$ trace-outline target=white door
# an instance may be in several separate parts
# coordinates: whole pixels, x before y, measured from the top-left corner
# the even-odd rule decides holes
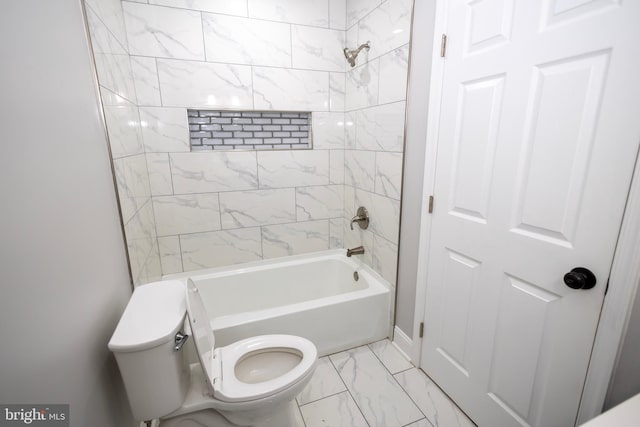
[[[574,426],[640,137],[640,0],[452,0],[447,2],[446,31],[448,38],[443,80],[434,194],[435,198],[428,263],[425,325],[421,366],[480,426]],[[565,285],[562,277],[575,267],[589,268],[598,280],[593,290],[574,290]]]

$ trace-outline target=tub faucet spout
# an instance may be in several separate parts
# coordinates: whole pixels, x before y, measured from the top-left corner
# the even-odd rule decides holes
[[[363,246],[359,246],[351,249],[347,249],[347,257],[351,257],[353,255],[357,255],[364,254],[365,252],[365,250]]]

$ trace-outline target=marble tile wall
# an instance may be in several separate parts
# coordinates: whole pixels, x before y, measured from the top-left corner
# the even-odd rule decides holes
[[[122,197],[127,217],[143,211],[156,223],[134,234],[148,243],[157,238],[157,245],[148,244],[133,252],[158,251],[163,275],[173,273],[327,249],[364,245],[367,251],[361,258],[395,286],[397,257],[407,71],[412,0],[251,0],[239,2],[211,0],[87,0],[94,37],[101,40],[96,55],[102,87],[116,106],[108,116],[109,132],[120,136],[113,142],[119,186],[127,189]],[[190,152],[187,108],[234,110],[312,111],[313,150],[222,152]],[[349,230],[349,222],[359,204],[367,207],[372,218],[369,230]],[[372,49],[359,55],[356,68],[349,67],[342,54],[343,46],[353,47],[370,40]],[[98,18],[99,13],[108,13],[108,18]]]
[[[156,226],[151,197],[151,186],[145,151],[144,134],[147,129],[141,128],[141,118],[152,123],[153,111],[143,112],[139,110],[134,81],[134,65],[130,58],[122,6],[120,0],[86,0],[86,11],[105,118],[111,148],[115,177],[119,198],[133,280],[136,285],[156,280],[162,275],[156,232]],[[161,144],[174,145],[168,136]],[[152,114],[148,119],[144,114]]]
[[[345,40],[346,0],[251,0],[239,2],[192,0],[122,1],[124,28],[141,118],[141,132],[149,173],[149,187],[155,219],[163,274],[343,247],[345,62],[342,55]],[[247,151],[195,151],[190,149],[187,109],[270,111],[311,111],[313,150]]]
[[[363,50],[358,57],[355,68],[347,67],[345,93],[345,206],[344,243],[347,248],[363,244],[366,252],[362,258],[395,287],[397,265],[400,212],[401,181],[403,157],[405,109],[412,0],[346,0],[346,36],[347,46],[354,48],[369,40],[371,48],[368,52]],[[350,230],[349,223],[359,205],[364,206],[369,210],[370,224],[368,230],[362,230],[354,224],[355,230]]]

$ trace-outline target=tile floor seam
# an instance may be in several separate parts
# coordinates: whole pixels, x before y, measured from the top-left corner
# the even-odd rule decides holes
[[[408,392],[399,382],[396,378],[394,373],[391,372],[377,354],[371,349],[370,344],[367,344],[367,347],[376,358],[382,365],[390,375],[404,393],[415,406],[418,410],[431,425],[433,425],[417,403],[411,396]],[[413,424],[421,419],[413,421],[407,425]],[[405,372],[413,368],[413,367],[397,373]]]
[[[344,390],[327,395],[308,402],[303,403],[305,404],[300,404],[297,402],[298,403],[298,407],[300,408],[307,405],[326,399],[344,393],[349,391],[345,388],[345,390]]]
[[[392,375],[395,381],[414,404],[418,409],[424,416],[424,417],[432,426],[436,426],[438,424],[433,424],[433,423],[420,407],[416,401],[415,400],[396,378],[395,375]],[[413,422],[416,422],[420,420],[417,420]]]
[[[341,381],[345,387],[346,391],[356,406],[367,426],[371,427],[371,425],[365,416],[364,413],[358,404],[358,403],[349,389],[349,388],[346,383],[336,366],[332,359],[329,357],[329,361],[336,371]],[[351,350],[346,350],[349,351]]]
[[[408,424],[407,424],[401,427],[408,427],[422,420],[425,420],[429,425],[433,427],[434,426],[429,420],[427,417],[425,417]]]

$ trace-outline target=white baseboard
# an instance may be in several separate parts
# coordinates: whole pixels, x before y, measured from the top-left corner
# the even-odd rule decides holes
[[[407,360],[411,360],[410,356],[409,356],[412,352],[412,341],[402,330],[395,326],[394,329],[394,334],[393,343]]]

